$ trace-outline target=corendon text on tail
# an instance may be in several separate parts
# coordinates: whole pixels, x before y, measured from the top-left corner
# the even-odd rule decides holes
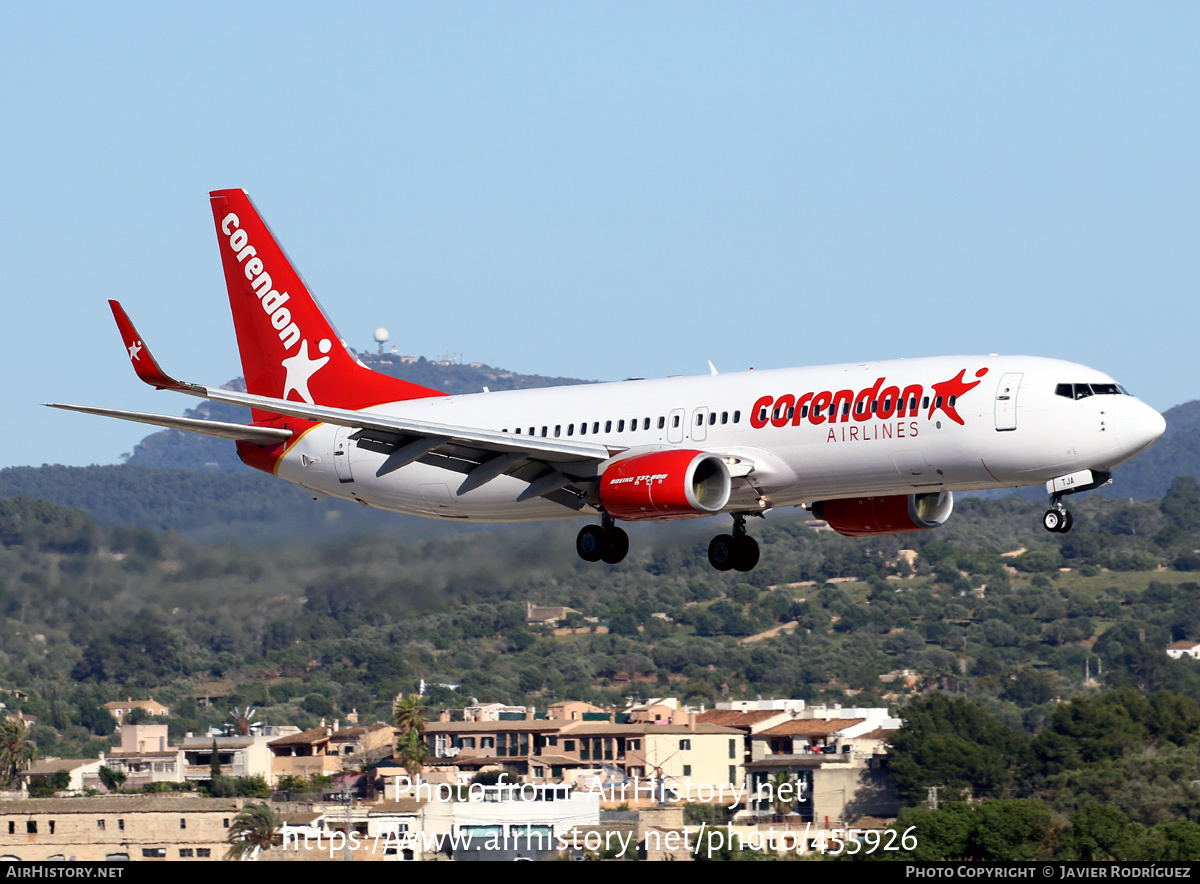
[[[110,301],[129,361],[142,380],[158,388],[252,408],[253,423],[246,425],[65,404],[54,406],[232,439],[245,463],[312,491],[390,510],[436,518],[504,522],[565,518],[588,518],[576,541],[582,558],[616,564],[628,554],[628,536],[616,523],[729,515],[733,528],[713,538],[707,554],[714,568],[750,571],[759,561],[759,545],[746,533],[746,519],[780,507],[806,507],[840,533],[856,536],[931,529],[950,518],[954,492],[1045,483],[1051,500],[1042,522],[1050,531],[1068,531],[1072,521],[1062,497],[1111,482],[1111,470],[1150,446],[1166,429],[1162,417],[1101,371],[1055,359],[1027,356],[939,357],[452,396],[370,370],[351,355],[243,190],[221,190],[209,196],[247,388],[245,394],[180,381],[164,373],[120,305]]]

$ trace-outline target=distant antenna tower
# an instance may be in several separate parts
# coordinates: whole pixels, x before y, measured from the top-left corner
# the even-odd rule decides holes
[[[374,331],[374,339],[378,345],[378,351],[379,355],[383,355],[384,349],[384,345],[389,338],[389,334],[386,328],[380,327]]]

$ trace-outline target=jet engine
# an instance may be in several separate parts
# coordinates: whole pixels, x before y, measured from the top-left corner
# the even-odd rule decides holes
[[[731,492],[731,475],[723,459],[713,454],[694,450],[664,450],[629,457],[612,464],[602,474],[598,489],[599,502],[612,518],[629,521],[677,519],[706,516],[721,511],[728,502]]]
[[[833,530],[844,536],[868,536],[930,529],[942,525],[949,517],[953,508],[953,493],[948,491],[916,494],[855,498],[820,501],[809,507],[815,517],[826,521]]]

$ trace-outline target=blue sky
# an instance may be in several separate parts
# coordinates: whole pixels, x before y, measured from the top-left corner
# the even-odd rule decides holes
[[[207,198],[209,189],[245,187],[350,344],[366,348],[377,325],[387,327],[402,354],[450,353],[525,372],[602,379],[704,372],[709,358],[723,371],[953,353],[1028,353],[1072,359],[1108,372],[1160,410],[1200,396],[1195,360],[1200,230],[1200,5],[1179,3],[871,3],[693,4],[326,4],[9,4],[0,36],[0,142],[4,411],[15,430],[0,451],[0,465],[116,463],[146,428],[39,408],[55,400],[179,414],[193,400],[144,388],[130,371],[105,301],[120,298],[168,371],[193,382],[221,383],[240,373]]]

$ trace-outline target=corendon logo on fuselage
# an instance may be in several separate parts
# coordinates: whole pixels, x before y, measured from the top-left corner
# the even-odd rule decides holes
[[[872,386],[856,392],[852,390],[824,391],[797,396],[789,393],[778,396],[768,395],[758,399],[751,410],[750,421],[753,428],[799,426],[806,421],[813,426],[839,424],[846,425],[838,428],[829,427],[826,441],[852,441],[910,437],[918,435],[920,414],[925,408],[925,388],[919,384],[885,386],[886,377],[880,377]],[[942,411],[950,421],[965,425],[956,408],[960,397],[978,385],[989,370],[985,367],[975,371],[975,381],[965,382],[966,369],[961,370],[954,378],[931,385],[925,420],[932,420],[935,412]]]
[[[309,379],[330,360],[327,354],[313,360],[309,355],[309,343],[296,322],[292,320],[291,310],[285,306],[290,296],[272,287],[272,279],[255,247],[249,244],[249,235],[240,226],[240,220],[235,213],[228,213],[221,222],[220,229],[228,238],[228,244],[239,263],[245,263],[244,272],[278,336],[286,352],[299,344],[300,348],[296,354],[282,360],[280,364],[286,373],[281,399],[288,399],[293,391],[306,403],[315,404],[308,388]],[[319,353],[328,354],[333,346],[329,338],[323,338],[318,344]]]

